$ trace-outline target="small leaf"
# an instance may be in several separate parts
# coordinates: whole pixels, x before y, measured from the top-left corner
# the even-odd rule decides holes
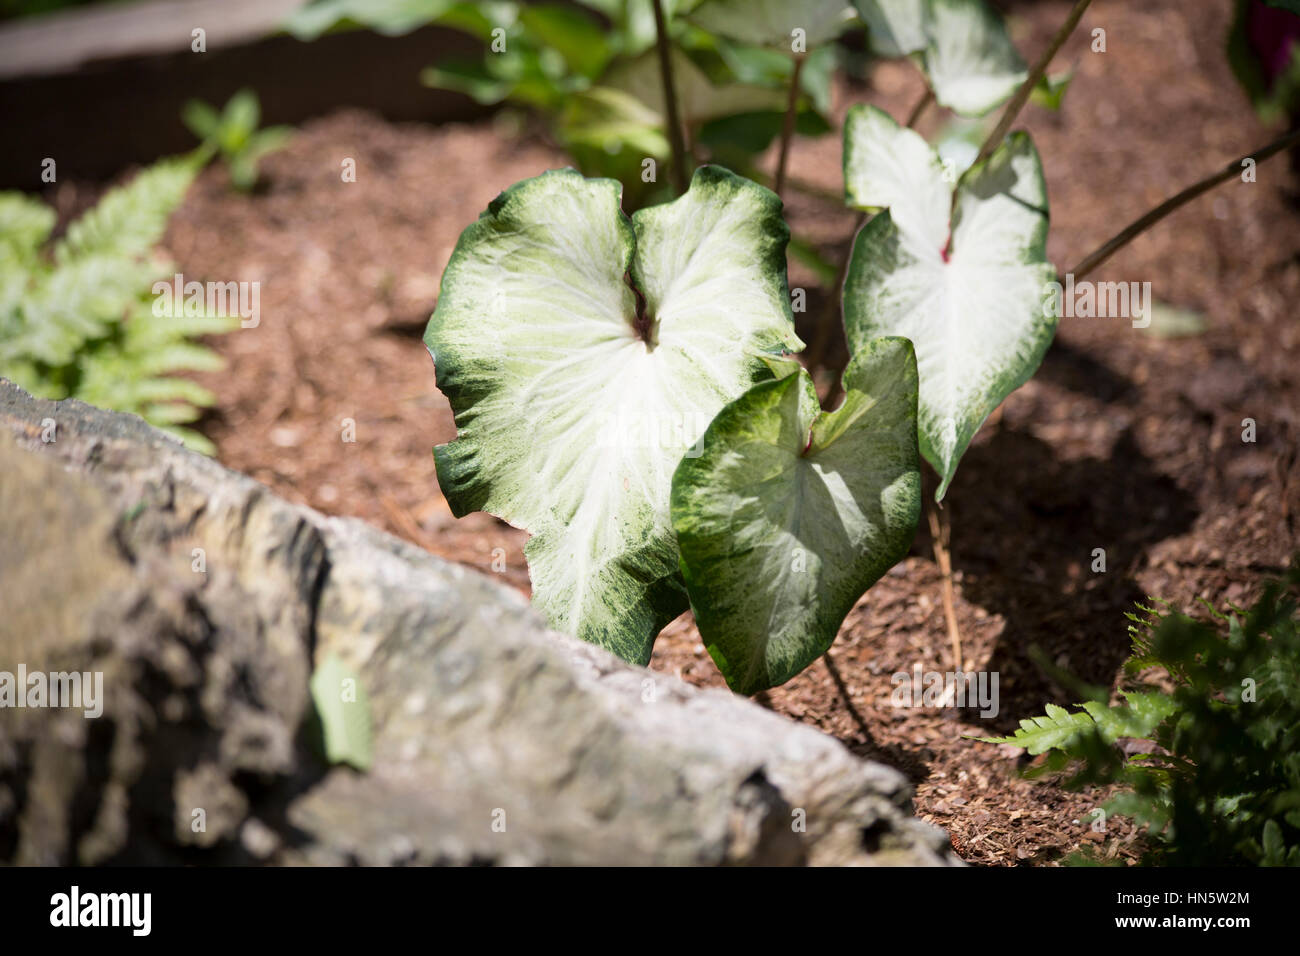
[[[868,28],[871,48],[879,56],[894,57],[916,54],[939,104],[965,116],[983,116],[1010,97],[1027,76],[1025,65],[1014,47],[1001,17],[982,0],[853,0]]]
[[[326,760],[332,764],[348,764],[361,771],[369,770],[372,760],[371,721],[368,697],[358,677],[342,661],[337,655],[330,654],[317,668],[310,680],[310,690],[316,713],[320,719]]]
[[[566,147],[591,146],[612,154],[625,146],[635,149],[645,157],[667,158],[671,147],[660,129],[661,117],[637,99],[622,90],[600,86],[571,95],[567,100],[560,117],[560,134]]]
[[[529,3],[520,10],[520,22],[539,46],[557,50],[572,71],[590,79],[595,79],[608,63],[612,53],[606,40],[604,31],[596,21],[578,9],[570,6]]]
[[[231,97],[224,108],[221,120],[222,148],[228,150],[238,150],[247,142],[248,138],[259,125],[261,114],[260,104],[256,93],[250,89],[242,89]]]
[[[454,4],[447,0],[315,0],[296,10],[285,23],[285,29],[299,40],[313,40],[327,32],[364,26],[386,36],[402,35],[435,20]]]
[[[501,79],[492,73],[480,62],[447,59],[438,67],[426,67],[419,75],[420,82],[426,86],[439,89],[446,89],[465,94],[481,104],[494,106],[509,96],[515,84],[511,81]]]
[[[677,48],[672,49],[672,62],[679,112],[683,123],[689,128],[723,117],[764,110],[785,110],[786,93],[778,89],[739,83],[715,86],[695,63]],[[611,69],[602,84],[620,90],[638,100],[664,124],[665,109],[658,62],[653,50],[636,59]]]
[[[1285,846],[1281,828],[1275,820],[1270,819],[1265,822],[1262,832],[1262,842],[1263,856],[1262,865],[1271,866],[1283,865]]]
[[[845,123],[845,188],[852,206],[889,209],[872,219],[857,236],[844,292],[845,327],[851,354],[876,337],[896,334],[913,340],[920,374],[920,450],[942,478],[935,499],[941,500],[971,439],[987,416],[1037,369],[1055,333],[1058,317],[1048,306],[1056,271],[1046,260],[1047,195],[1038,155],[1026,133],[1013,134],[988,160],[969,169],[957,183],[954,218],[948,219],[953,197],[937,155],[918,136],[873,107],[854,106]]]
[[[187,127],[195,136],[204,141],[215,139],[219,131],[221,123],[221,115],[208,103],[191,99],[184,105],[182,112],[182,120]]]
[[[879,339],[857,354],[844,373],[844,402],[834,413],[822,414],[811,379],[805,371],[757,386],[722,410],[704,435],[701,456],[684,458],[673,479],[672,516],[682,554],[682,569],[702,638],[732,689],[747,695],[786,682],[826,651],[856,600],[908,551],[919,515],[920,481],[915,432],[916,370],[911,344],[902,339]]]
[[[929,43],[929,0],[854,0],[854,4],[868,29],[871,50],[880,56],[895,58],[922,51]]]
[[[1011,41],[1003,21],[983,0],[927,0],[930,9],[929,42],[923,54],[924,67],[938,103],[962,115],[977,116],[987,113],[1008,99],[1027,78],[1026,67]]]
[[[271,126],[255,132],[250,138],[247,149],[248,153],[255,159],[259,159],[284,147],[293,135],[293,128],[288,126]]]
[[[687,17],[704,29],[741,42],[791,49],[792,31],[802,28],[809,53],[814,46],[834,39],[854,21],[855,13],[847,0],[706,0]]]
[[[1073,70],[1062,73],[1051,75],[1044,75],[1031,93],[1031,100],[1036,104],[1054,111],[1059,111],[1062,105],[1064,96],[1074,76]]]
[[[1204,334],[1207,328],[1206,316],[1197,311],[1178,307],[1159,302],[1150,302],[1149,307],[1149,324],[1135,326],[1144,333],[1159,338],[1178,338],[1196,336]]]

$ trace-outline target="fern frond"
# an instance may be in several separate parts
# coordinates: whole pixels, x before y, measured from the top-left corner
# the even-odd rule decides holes
[[[1020,728],[1011,737],[993,738],[975,738],[985,743],[1011,744],[1025,748],[1030,754],[1038,755],[1052,749],[1069,750],[1080,734],[1096,730],[1097,724],[1092,714],[1086,711],[1072,713],[1057,705],[1048,703],[1045,708],[1046,712],[1044,716],[1020,719]]]
[[[144,256],[161,240],[171,213],[182,201],[197,172],[197,167],[191,156],[163,160],[137,174],[131,182],[108,192],[99,203],[71,225],[63,239],[56,244],[54,252],[56,261],[61,264],[80,258],[103,254],[119,257]]]
[[[192,451],[211,457],[216,454],[216,448],[210,440],[195,430],[179,426],[159,425],[160,430],[171,435],[179,440]]]
[[[0,192],[0,248],[0,257],[9,255],[22,262],[30,262],[53,229],[56,219],[55,212],[43,203],[20,192]]]
[[[192,340],[195,336],[225,332],[239,325],[239,319],[210,315],[154,316],[151,298],[156,279],[170,271],[170,265],[154,256],[153,247],[162,236],[171,211],[180,203],[200,164],[200,154],[183,157],[164,160],[138,174],[130,183],[107,193],[98,205],[73,224],[49,257],[39,249],[53,228],[54,214],[42,204],[21,195],[0,194],[0,373],[37,395],[57,399],[75,397],[99,406],[137,414],[206,454],[214,450],[210,442],[182,424],[193,422],[215,397],[195,382],[173,376],[176,371],[215,371],[223,366],[218,354]]]
[[[71,261],[38,278],[18,307],[20,312],[16,326],[0,347],[0,367],[10,359],[23,357],[53,366],[68,364],[85,344],[107,334],[110,328],[123,320],[157,272],[157,266],[108,254],[96,254]]]

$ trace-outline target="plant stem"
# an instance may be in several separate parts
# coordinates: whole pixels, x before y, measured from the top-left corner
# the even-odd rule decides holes
[[[676,190],[679,195],[687,190],[687,155],[679,117],[671,61],[671,47],[661,0],[653,0],[658,56],[665,103],[666,119],[671,147],[673,152],[673,179]]]
[[[814,338],[807,351],[807,360],[810,368],[815,368],[822,360],[829,343],[832,328],[841,304],[843,289],[851,262],[854,243],[857,235],[867,220],[867,213],[859,212],[853,224],[849,245],[840,261],[830,294],[814,333]],[[837,376],[832,382],[824,403],[825,408],[831,408],[840,391],[839,380]]]
[[[1005,108],[997,126],[982,146],[975,163],[985,161],[1003,141],[1021,110],[1029,99],[1034,89],[1044,76],[1051,61],[1077,25],[1092,0],[1077,0],[1070,14],[1032,70]]]
[[[795,55],[790,83],[787,107],[784,119],[778,162],[775,176],[774,191],[778,197],[782,197],[785,181],[789,150],[796,123],[800,77],[805,57],[801,55]]]
[[[1071,272],[1077,282],[1104,262],[1112,255],[1143,232],[1182,206],[1219,185],[1241,174],[1244,160],[1253,159],[1257,165],[1293,145],[1300,145],[1300,127],[1262,148],[1237,159],[1221,171],[1205,178],[1163,202],[1158,206],[1135,221],[1083,259]]]
[[[942,592],[945,616],[952,652],[955,672],[963,672],[963,662],[960,633],[957,622],[955,608],[955,595],[949,546],[951,528],[946,514],[932,498],[927,498],[927,510],[935,558],[942,575]]]
[[[926,92],[914,107],[910,113],[905,126],[910,129],[914,128],[916,124],[929,106],[934,102],[935,96],[933,90],[927,87]]]

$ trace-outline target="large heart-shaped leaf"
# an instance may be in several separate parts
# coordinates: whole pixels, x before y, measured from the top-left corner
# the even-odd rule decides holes
[[[604,646],[630,661],[646,663],[657,631],[687,606],[669,514],[670,476],[721,407],[771,375],[782,354],[803,347],[794,334],[785,270],[786,228],[776,195],[719,167],[701,167],[686,194],[672,203],[640,210],[630,221],[621,211],[618,182],[585,179],[572,170],[553,171],[511,186],[462,235],[443,278],[441,295],[424,340],[436,362],[437,382],[455,412],[458,440],[434,449],[439,482],[455,515],[485,510],[533,533],[526,548],[535,600],[555,628]]]
[[[941,500],[964,452],[979,426],[1006,396],[1026,381],[1039,366],[1055,332],[1058,318],[1048,304],[1056,272],[1046,259],[1048,212],[1046,188],[1037,152],[1027,134],[1015,133],[984,162],[971,167],[957,183],[955,205],[934,152],[919,137],[873,107],[853,107],[845,125],[846,191],[852,204],[864,209],[889,208],[871,220],[856,237],[844,294],[845,329],[852,354],[880,335],[901,335],[915,343],[920,380],[919,427],[921,452],[941,476],[936,498]]]
[[[706,0],[689,15],[689,19],[708,31],[743,42],[757,45],[790,47],[795,29],[803,29],[805,42],[808,48],[834,39],[855,20],[856,16],[848,0]]]
[[[917,374],[912,345],[902,338],[879,339],[858,351],[843,375],[844,402],[834,413],[822,414],[810,377],[805,371],[756,386],[721,411],[704,436],[702,456],[682,460],[672,482],[672,516],[682,554],[682,567],[702,639],[733,690],[749,694],[787,681],[826,651],[856,600],[909,549],[919,515],[920,483],[916,430]]]
[[[1012,43],[1003,19],[982,0],[853,0],[868,29],[872,50],[887,58],[916,54],[939,104],[963,115],[980,117],[1009,98],[1028,75],[1025,65]]]

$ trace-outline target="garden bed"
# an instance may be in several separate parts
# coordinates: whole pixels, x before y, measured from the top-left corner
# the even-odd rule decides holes
[[[1125,822],[1093,835],[1088,814],[1102,797],[1019,780],[1022,752],[965,739],[1011,732],[1018,720],[1074,698],[1030,660],[1032,646],[1083,680],[1109,685],[1130,649],[1123,613],[1149,594],[1189,610],[1196,599],[1246,604],[1295,549],[1300,480],[1295,451],[1300,435],[1300,243],[1294,174],[1279,160],[1192,203],[1117,255],[1096,279],[1150,281],[1155,299],[1202,316],[1203,332],[1171,337],[1133,328],[1126,319],[1066,318],[1039,374],[1006,401],[997,422],[980,431],[945,501],[953,528],[952,554],[965,664],[1000,674],[1000,714],[984,721],[972,709],[893,708],[891,674],[952,670],[938,572],[927,533],[918,534],[910,555],[859,601],[827,657],[760,700],[840,739],[856,752],[899,767],[916,783],[918,815],[948,829],[962,858],[981,864],[1047,863],[1097,837],[1110,856],[1132,857],[1134,832]],[[567,160],[535,134],[494,121],[436,127],[390,123],[366,112],[342,111],[304,124],[287,149],[264,160],[265,188],[248,197],[229,190],[224,169],[208,168],[174,218],[165,246],[187,278],[261,281],[261,324],[212,341],[229,366],[202,379],[219,401],[201,425],[224,463],[324,512],[362,517],[439,555],[479,568],[528,589],[522,534],[481,513],[456,521],[438,491],[430,448],[455,436],[451,415],[420,339],[456,238],[501,189]],[[1108,53],[1089,53],[1088,29],[1079,30],[1057,59],[1078,70],[1060,115],[1032,106],[1021,116],[1043,155],[1052,206],[1049,258],[1064,268],[1161,199],[1274,134],[1260,126],[1231,75],[1221,49],[1232,4],[1097,0],[1083,25],[1107,29]],[[791,165],[800,183],[786,201],[791,228],[834,260],[844,255],[855,215],[827,197],[841,190],[839,136],[797,142]],[[861,85],[837,89],[837,118],[854,102],[870,102],[903,117],[923,92],[922,79],[902,63],[884,63]],[[659,637],[651,667],[698,684],[722,684],[687,614]],[[1018,7],[1014,38],[1022,50],[1041,50],[1069,4]],[[792,262],[789,284],[810,289],[799,332],[808,341],[827,296],[811,272]],[[49,192],[65,217],[88,202],[98,187],[68,183]],[[357,182],[341,182],[340,163],[355,158]],[[1257,421],[1257,442],[1241,441],[1246,417]],[[1106,573],[1091,570],[1096,548],[1106,551]],[[342,440],[348,419],[355,423],[355,443]]]

